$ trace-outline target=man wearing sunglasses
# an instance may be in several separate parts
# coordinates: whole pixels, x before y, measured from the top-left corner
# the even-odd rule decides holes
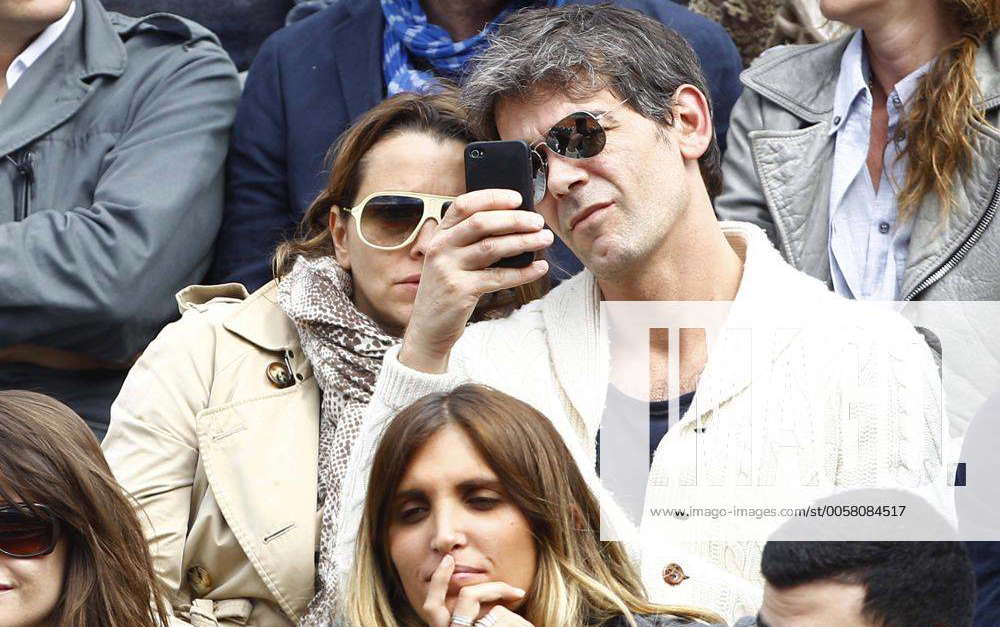
[[[471,59],[488,45],[487,35],[517,9],[568,4],[597,4],[598,0],[339,0],[312,16],[278,31],[263,44],[248,74],[234,128],[227,165],[227,201],[211,276],[212,282],[242,282],[251,292],[272,279],[269,259],[277,243],[293,233],[308,206],[323,187],[329,172],[323,161],[330,146],[356,118],[389,95],[428,88],[441,78],[459,82]],[[738,52],[726,32],[717,24],[668,0],[614,0],[614,4],[639,10],[680,31],[693,45],[703,62],[715,110],[721,112],[716,123],[717,136],[724,142],[730,111],[740,92],[738,76],[743,67]],[[568,253],[561,256],[562,265],[578,271],[579,265]]]
[[[655,452],[634,521],[640,534],[644,583],[654,601],[709,607],[731,620],[758,608],[763,585],[756,560],[767,534],[729,543],[697,536],[702,521],[692,518],[684,537],[665,535],[651,507],[671,507],[676,492],[704,470],[733,490],[767,476],[773,484],[821,477],[835,485],[865,484],[902,474],[900,468],[920,469],[913,487],[926,489],[941,477],[939,382],[931,353],[904,319],[839,297],[784,262],[757,227],[716,221],[710,197],[720,186],[719,157],[704,80],[695,54],[677,34],[635,12],[603,5],[523,12],[504,25],[462,89],[464,98],[481,135],[528,142],[537,156],[536,213],[518,211],[519,195],[505,190],[480,190],[456,198],[427,247],[420,286],[401,348],[388,351],[345,484],[344,503],[358,503],[364,492],[370,455],[388,418],[421,396],[470,380],[487,384],[526,401],[544,413],[577,448],[582,471],[594,473],[595,447],[612,440],[615,398],[633,396],[607,366],[622,346],[609,347],[600,318],[601,301],[732,301],[729,316],[735,330],[714,336],[711,354],[703,330],[662,321],[678,339],[654,330],[641,339],[649,356],[649,402],[649,450],[632,450],[641,463]],[[465,326],[479,295],[534,280],[547,271],[545,260],[522,268],[495,268],[493,262],[553,241],[543,222],[573,250],[587,270],[505,319]],[[823,435],[807,441],[829,443],[825,447],[793,448],[785,457],[771,434],[790,425]],[[866,426],[866,437],[881,437],[895,455],[879,457],[873,447],[855,451],[843,416]],[[781,319],[790,323],[749,350],[742,321]],[[345,506],[338,545],[350,547],[355,511]],[[774,466],[791,458],[799,475],[778,474]],[[754,454],[749,442],[758,442],[768,454]],[[915,437],[900,439],[900,423]],[[735,519],[733,535],[746,533]],[[861,377],[857,363],[870,365]]]

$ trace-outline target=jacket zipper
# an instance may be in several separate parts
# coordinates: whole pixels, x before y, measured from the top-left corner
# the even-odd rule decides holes
[[[968,253],[981,237],[992,221],[1000,205],[1000,171],[998,171],[998,177],[991,200],[985,212],[969,238],[936,270],[930,275],[918,283],[902,300],[909,301],[936,282],[959,263]]]
[[[34,180],[33,159],[34,155],[29,150],[20,154],[20,156],[16,159],[8,155],[7,159],[13,163],[22,180],[21,187],[20,202],[15,204],[14,213],[14,221],[22,221],[30,214],[31,194],[31,190]]]

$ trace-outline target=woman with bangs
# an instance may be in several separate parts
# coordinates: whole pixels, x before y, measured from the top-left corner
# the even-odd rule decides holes
[[[720,218],[749,221],[762,226],[792,265],[828,283],[835,291],[850,298],[881,300],[1000,300],[1000,231],[994,223],[1000,203],[1000,3],[996,0],[820,0],[822,14],[857,29],[854,33],[824,44],[779,47],[764,53],[742,76],[745,89],[733,112],[724,166],[724,188],[715,205]]]
[[[132,503],[116,482],[88,425],[68,407],[44,395],[23,391],[0,391],[0,627],[162,627],[168,620],[158,593],[145,538]]]
[[[564,441],[548,419],[526,403],[483,385],[465,384],[448,393],[430,394],[401,411],[387,427],[374,455],[363,515],[345,600],[345,616],[349,627],[545,627],[557,625],[620,627],[673,627],[723,621],[710,611],[693,608],[660,606],[647,602],[640,577],[620,542],[600,542],[600,509]]]
[[[333,148],[329,183],[308,209],[296,237],[278,247],[274,262],[276,279],[250,295],[241,285],[191,286],[178,295],[183,317],[163,330],[132,369],[111,411],[111,426],[102,446],[119,481],[135,496],[150,521],[148,538],[158,578],[165,585],[172,614],[197,625],[236,624],[252,627],[329,624],[337,596],[333,546],[342,477],[386,350],[398,343],[409,320],[421,275],[425,251],[450,203],[465,190],[463,149],[474,137],[453,90],[429,94],[400,94],[384,101],[360,117]],[[524,288],[501,290],[482,300],[475,318],[499,317],[541,293],[541,281]],[[544,262],[538,261],[534,277],[544,281]]]

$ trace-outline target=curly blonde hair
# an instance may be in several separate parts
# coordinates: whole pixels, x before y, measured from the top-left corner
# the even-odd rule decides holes
[[[974,147],[968,130],[976,123],[988,124],[981,106],[981,96],[975,70],[975,59],[980,47],[1000,29],[1000,3],[996,0],[941,0],[946,15],[958,29],[960,37],[941,51],[929,71],[922,79],[915,95],[911,111],[897,130],[895,140],[900,141],[905,137],[908,163],[902,192],[898,199],[901,219],[912,217],[925,197],[933,193],[939,198],[942,219],[954,203],[953,186],[957,177],[970,169]]]

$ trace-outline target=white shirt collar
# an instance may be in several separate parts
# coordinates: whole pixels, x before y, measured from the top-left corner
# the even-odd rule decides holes
[[[69,6],[64,16],[44,29],[21,54],[16,57],[7,70],[5,78],[8,92],[13,89],[14,85],[23,75],[58,39],[67,28],[74,13],[76,4],[74,0]]]

